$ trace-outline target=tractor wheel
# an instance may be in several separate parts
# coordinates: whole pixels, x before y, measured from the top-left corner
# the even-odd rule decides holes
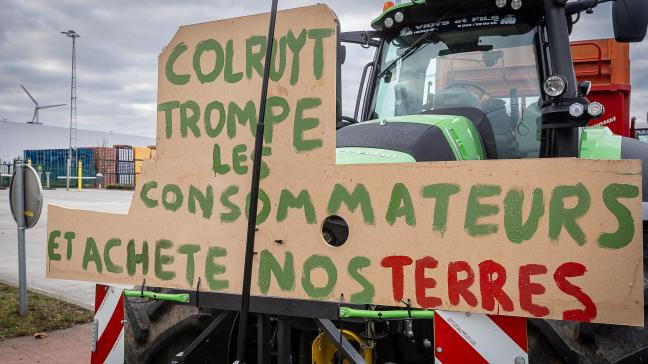
[[[213,319],[213,315],[201,313],[196,307],[158,301],[148,301],[138,298],[124,299],[125,317],[125,363],[129,364],[150,363],[170,363],[175,356],[186,349],[203,331]],[[202,345],[188,363],[226,363],[229,349],[226,345]],[[231,327],[233,323],[229,320],[223,324],[224,330],[216,331],[208,340],[214,343],[227,343]]]
[[[542,362],[589,363],[648,362],[648,232],[645,224],[643,241],[644,249],[644,327],[581,323],[562,321],[529,320],[529,353],[531,362]]]

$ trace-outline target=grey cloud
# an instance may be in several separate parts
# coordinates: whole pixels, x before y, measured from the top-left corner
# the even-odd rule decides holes
[[[70,52],[70,40],[59,33],[63,30],[73,29],[81,34],[78,45],[78,113],[79,127],[84,128],[154,136],[157,72],[157,56],[181,25],[259,13],[268,11],[269,2],[238,0],[163,1],[149,0],[135,1],[61,0],[57,1],[37,0],[3,0],[0,16],[0,117],[15,121],[29,121],[34,107],[18,85],[23,83],[41,103],[69,102]],[[382,1],[372,0],[351,1],[345,0],[332,0],[326,2],[339,17],[343,31],[368,29],[370,21],[381,11]],[[362,66],[372,58],[372,52],[349,45],[347,60],[343,72],[343,107],[345,115],[352,115]],[[634,92],[633,113],[642,114],[647,111],[638,98],[646,94],[643,90],[648,88],[648,62],[637,61],[648,58],[648,47],[644,44],[632,46]],[[572,39],[583,39],[612,36],[609,6],[593,15],[584,16],[575,29]],[[43,110],[40,121],[53,125],[66,126],[69,119],[69,108]],[[282,9],[315,4],[313,0],[282,0],[279,5]]]

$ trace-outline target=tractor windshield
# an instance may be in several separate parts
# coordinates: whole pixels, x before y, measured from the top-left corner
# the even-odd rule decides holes
[[[370,119],[388,118],[395,116],[425,114],[465,115],[467,110],[478,111],[475,115],[486,115],[481,118],[491,123],[497,146],[498,158],[516,158],[537,157],[540,146],[538,128],[540,121],[540,86],[534,41],[536,30],[532,26],[516,24],[516,18],[510,17],[500,19],[489,18],[488,22],[470,23],[468,18],[401,29],[398,35],[384,41],[378,72],[377,86],[374,91]]]

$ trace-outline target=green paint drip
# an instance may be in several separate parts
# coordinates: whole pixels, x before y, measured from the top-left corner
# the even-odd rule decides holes
[[[559,186],[555,187],[550,203],[549,236],[552,240],[557,240],[564,226],[567,231],[580,247],[586,243],[586,237],[583,231],[577,223],[577,219],[585,215],[589,209],[590,205],[590,194],[581,182],[573,186]],[[565,208],[564,199],[577,197],[577,203],[575,207],[569,209]]]
[[[497,233],[499,225],[490,223],[488,224],[477,224],[477,220],[480,218],[496,215],[499,211],[499,206],[491,204],[482,204],[478,201],[482,198],[492,197],[500,195],[501,191],[501,187],[496,185],[474,185],[471,189],[468,200],[464,227],[467,233],[472,236],[482,236]]]
[[[164,112],[165,128],[165,135],[168,140],[172,137],[173,123],[173,110],[174,110],[180,107],[180,103],[177,101],[169,101],[162,103],[158,104],[158,112]]]
[[[287,100],[278,96],[272,96],[267,99],[265,114],[265,123],[266,127],[264,133],[264,137],[265,143],[270,144],[272,143],[274,130],[275,125],[284,121],[288,116],[290,112],[290,106]],[[299,112],[300,99],[297,103],[297,112]],[[295,123],[297,123],[297,115],[295,118]],[[254,136],[257,133],[253,132]],[[274,110],[280,110],[277,112]]]
[[[87,237],[86,242],[82,264],[83,269],[87,271],[89,262],[95,263],[97,273],[102,273],[102,263],[100,254],[95,241],[93,237]]]
[[[386,214],[386,220],[390,225],[394,225],[398,217],[405,217],[405,221],[407,225],[414,226],[416,225],[416,218],[413,203],[409,192],[406,186],[402,183],[396,183],[393,187],[390,200]]]
[[[332,36],[333,32],[333,29],[328,29],[324,28],[322,29],[312,29],[308,31],[308,35],[310,39],[314,39],[315,43],[313,53],[313,71],[315,76],[317,80],[321,79],[323,73],[324,61],[323,39]]]
[[[366,304],[371,303],[375,294],[375,289],[373,285],[366,277],[361,274],[361,270],[371,265],[370,259],[362,256],[358,256],[351,259],[348,266],[348,273],[353,279],[361,285],[362,291],[352,294],[350,298],[351,303]]]
[[[54,230],[50,232],[48,239],[48,259],[51,261],[60,261],[61,259],[61,255],[55,252],[59,247],[59,243],[55,240],[61,236],[61,231],[57,230]]]
[[[432,198],[436,199],[434,211],[433,230],[440,232],[444,235],[446,228],[450,196],[457,194],[460,190],[460,186],[456,184],[440,183],[439,184],[435,184],[424,186],[422,190],[422,196],[425,198]]]
[[[537,230],[539,221],[545,212],[544,203],[544,194],[542,189],[537,188],[533,190],[532,207],[526,222],[522,221],[522,216],[524,197],[524,192],[519,189],[511,189],[506,195],[504,202],[504,225],[507,236],[510,241],[514,243],[519,244],[527,240],[531,239]]]
[[[232,149],[232,168],[234,172],[238,175],[243,175],[247,173],[248,169],[247,165],[243,164],[247,161],[247,155],[245,154],[247,151],[247,144],[239,144]]]
[[[175,257],[171,255],[163,255],[162,252],[163,249],[167,250],[173,248],[173,243],[169,240],[161,239],[156,242],[155,249],[155,258],[154,267],[155,275],[158,279],[166,281],[166,280],[170,280],[175,279],[176,273],[172,271],[164,271],[164,265],[169,265],[173,263],[175,259]]]
[[[308,118],[303,115],[305,110],[311,109],[321,106],[321,98],[304,98],[297,101],[293,131],[293,143],[294,149],[298,152],[305,152],[317,149],[322,147],[324,141],[320,138],[310,139],[304,139],[304,134],[306,131],[316,129],[320,122],[318,118]]]
[[[206,260],[205,269],[205,274],[208,287],[213,291],[220,291],[225,289],[229,287],[229,280],[219,279],[215,278],[216,276],[224,274],[226,272],[226,268],[224,265],[218,264],[214,262],[214,258],[223,257],[227,257],[227,249],[220,247],[209,247]]]
[[[295,274],[293,254],[290,252],[285,252],[284,263],[283,268],[279,263],[271,252],[265,249],[261,251],[260,258],[258,278],[258,282],[261,293],[266,294],[269,290],[271,283],[271,277],[274,276],[281,290],[285,292],[294,290]]]
[[[327,210],[330,215],[338,215],[338,213],[342,203],[344,202],[348,209],[353,213],[359,205],[366,224],[373,225],[374,223],[374,211],[371,202],[370,196],[366,188],[363,184],[357,184],[353,192],[349,194],[348,190],[342,185],[338,183],[334,187],[329,199]]]
[[[618,229],[612,233],[602,233],[598,239],[598,245],[604,248],[617,249],[625,247],[632,241],[635,232],[634,221],[631,211],[618,201],[619,198],[636,198],[640,196],[640,192],[637,186],[625,184],[618,184],[614,183],[606,187],[603,192],[603,201],[608,209],[616,218],[618,222]]]
[[[177,249],[180,254],[187,254],[186,275],[186,280],[189,286],[192,288],[195,274],[195,262],[194,255],[201,250],[201,246],[194,244],[184,244]]]
[[[257,119],[256,112],[256,105],[251,101],[247,101],[244,107],[242,109],[236,102],[231,102],[228,104],[227,125],[227,134],[230,139],[232,139],[236,136],[237,124],[243,126],[248,125],[249,129],[254,137],[256,134]],[[267,106],[266,110],[271,107]],[[269,101],[267,101],[267,105],[269,105]]]
[[[242,80],[243,76],[243,72],[233,72],[233,57],[234,51],[233,40],[228,40],[226,44],[226,52],[225,68],[224,77],[225,81],[231,84],[237,83]]]
[[[277,210],[276,219],[279,223],[285,220],[287,216],[289,208],[302,208],[304,211],[305,219],[308,224],[315,224],[317,220],[316,217],[315,208],[311,200],[310,193],[306,190],[302,190],[296,198],[289,190],[285,189],[281,191],[280,198]]]
[[[188,83],[190,79],[189,74],[184,74],[180,75],[176,74],[173,68],[174,64],[179,56],[186,51],[188,48],[183,42],[179,42],[174,48],[169,56],[165,65],[165,73],[168,81],[175,85],[184,85]]]
[[[225,125],[225,117],[226,115],[224,106],[221,102],[217,101],[213,101],[206,105],[204,112],[204,120],[205,132],[210,138],[214,138],[218,136],[222,131]],[[218,122],[214,128],[212,121],[212,114],[214,111],[218,111]]]
[[[147,208],[153,208],[157,206],[159,202],[148,197],[148,192],[152,189],[154,189],[158,187],[158,183],[155,181],[151,181],[144,184],[143,184],[142,188],[140,192],[140,198],[144,204]]]
[[[141,253],[137,254],[135,250],[135,243],[134,239],[130,239],[127,245],[127,271],[129,276],[133,276],[136,272],[137,264],[141,264],[142,268],[142,275],[146,276],[148,272],[149,262],[148,247],[148,243],[145,239],[142,245],[142,249]]]
[[[64,239],[66,239],[66,258],[69,262],[72,256],[72,250],[73,250],[72,246],[72,242],[76,235],[74,232],[69,231],[64,233]]]
[[[296,38],[294,34],[291,29],[287,35],[287,44],[291,51],[293,55],[292,60],[291,73],[290,84],[295,85],[298,81],[299,77],[300,63],[300,53],[306,43],[307,33],[306,29],[302,29],[298,36]]]
[[[222,175],[227,174],[230,170],[230,166],[226,164],[221,164],[221,149],[219,143],[214,143],[213,147],[212,158],[212,169],[216,175]]]
[[[272,50],[271,66],[269,76],[272,81],[277,82],[282,78],[286,68],[286,37],[281,37],[278,43],[275,38]],[[277,54],[280,57],[277,61]]]
[[[162,204],[165,209],[171,211],[176,211],[182,204],[184,198],[180,187],[174,184],[168,184],[164,186],[162,193]],[[173,200],[169,201],[169,194],[173,194],[174,196]]]
[[[104,247],[103,251],[106,271],[113,273],[119,274],[123,272],[123,267],[115,264],[112,260],[110,256],[110,250],[115,247],[119,247],[122,243],[120,239],[116,238],[113,238],[108,240]]]
[[[248,80],[252,78],[253,71],[257,73],[260,77],[263,73],[263,60],[265,55],[266,47],[266,36],[252,36],[246,40],[246,75]]]
[[[213,202],[213,189],[211,185],[207,185],[204,195],[199,189],[198,190],[195,186],[191,185],[189,186],[188,201],[188,211],[193,214],[197,213],[196,212],[196,201],[200,205],[202,213],[203,218],[208,219],[212,216]]]
[[[259,193],[258,197],[259,201],[259,205],[261,206],[261,210],[257,212],[257,225],[259,225],[266,221],[266,220],[270,214],[271,210],[271,204],[270,199],[266,192],[262,189],[259,189]],[[248,194],[246,198],[246,202],[245,209],[246,217],[249,216],[250,194]]]
[[[188,100],[180,106],[180,130],[182,139],[188,137],[188,132],[190,129],[195,138],[200,138],[201,134],[198,125],[200,118],[200,106],[196,102],[192,100]]]
[[[220,43],[213,39],[208,39],[198,43],[193,54],[193,68],[197,77],[201,84],[212,82],[219,76],[223,69],[224,65],[224,51]],[[202,55],[206,52],[213,52],[215,57],[213,67],[208,73],[204,73],[201,64]]]
[[[302,287],[309,297],[314,298],[325,298],[331,295],[337,281],[337,270],[331,259],[329,257],[320,255],[311,255],[303,264]],[[315,287],[311,280],[311,271],[318,268],[323,269],[327,275],[327,284],[321,287]]]
[[[239,191],[239,187],[235,185],[230,185],[221,195],[220,201],[223,206],[230,211],[224,212],[220,214],[220,221],[224,223],[234,222],[239,218],[241,214],[241,210],[238,206],[231,202],[230,197],[236,195]]]

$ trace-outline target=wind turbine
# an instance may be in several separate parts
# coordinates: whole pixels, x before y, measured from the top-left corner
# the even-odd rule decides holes
[[[35,106],[33,117],[31,122],[27,122],[29,123],[36,124],[41,124],[39,121],[39,110],[49,108],[57,107],[67,105],[65,104],[61,104],[49,105],[41,106],[35,99],[27,90],[23,85],[20,85],[21,87],[26,93],[33,102],[34,102]]]

